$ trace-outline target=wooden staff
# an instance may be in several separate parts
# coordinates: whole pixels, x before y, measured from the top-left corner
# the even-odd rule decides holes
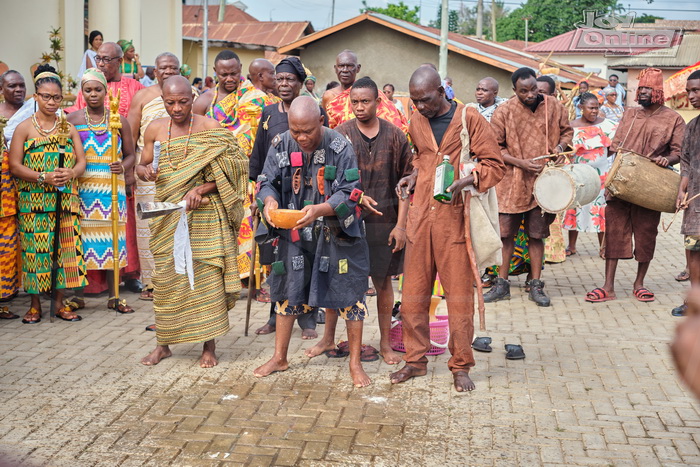
[[[55,319],[56,311],[57,278],[58,274],[59,262],[61,258],[61,247],[60,240],[62,209],[62,190],[56,187],[55,220],[53,246],[52,265],[50,281],[51,293],[50,316],[50,322],[53,323]],[[70,125],[66,119],[65,113],[61,112],[60,122],[58,128],[59,158],[57,168],[62,168],[65,162],[65,150],[70,132]]]
[[[114,173],[111,174],[112,206],[111,212],[112,224],[113,246],[113,264],[114,276],[113,280],[114,296],[117,308],[119,305],[119,285],[120,281],[119,272],[120,257],[119,240],[119,224],[118,189],[118,175]],[[120,91],[118,91],[115,98],[110,89],[109,94],[110,115],[109,116],[109,128],[111,136],[111,163],[119,162],[118,145],[119,132],[122,127],[119,111]]]
[[[249,325],[251,309],[252,298],[255,293],[258,281],[256,280],[255,267],[258,246],[254,239],[259,223],[259,215],[255,214],[253,221],[253,226],[252,230],[253,234],[253,248],[251,256],[251,264],[249,272],[248,291],[245,322],[245,327],[244,336],[248,336]]]

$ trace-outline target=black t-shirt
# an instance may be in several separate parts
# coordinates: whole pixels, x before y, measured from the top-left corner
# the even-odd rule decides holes
[[[437,116],[429,120],[430,125],[436,141],[437,145],[440,146],[441,142],[448,127],[452,120],[457,107],[457,103],[453,101],[449,111],[443,115]]]

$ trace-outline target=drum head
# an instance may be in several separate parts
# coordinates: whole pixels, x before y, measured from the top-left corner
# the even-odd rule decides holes
[[[556,213],[561,212],[571,207],[574,202],[576,194],[576,189],[574,181],[571,175],[564,170],[557,168],[545,168],[535,181],[534,188],[534,195],[537,203],[543,211],[550,213]]]

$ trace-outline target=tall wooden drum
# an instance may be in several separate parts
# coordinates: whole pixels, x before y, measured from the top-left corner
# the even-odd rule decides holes
[[[620,149],[605,181],[605,187],[612,196],[651,210],[673,213],[676,209],[676,200],[681,179],[680,175],[671,169],[658,166],[649,159],[634,152]]]

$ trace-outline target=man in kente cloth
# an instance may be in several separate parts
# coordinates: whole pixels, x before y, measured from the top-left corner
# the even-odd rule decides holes
[[[688,199],[692,198],[700,192],[700,116],[697,116],[687,124],[681,152],[681,182],[676,204],[678,208],[685,208],[681,232],[685,237],[684,242],[688,260],[691,287],[700,290],[700,199],[696,198],[688,203]],[[688,100],[695,109],[700,109],[700,70],[696,70],[687,77],[686,88]],[[683,304],[673,309],[671,313],[675,317],[687,315],[687,306],[685,302]]]
[[[276,80],[277,94],[282,101],[274,105],[268,105],[263,110],[250,159],[249,179],[255,181],[262,172],[268,152],[274,138],[288,130],[288,112],[293,100],[299,96],[302,85],[307,76],[305,69],[299,58],[291,56],[281,60],[275,69],[276,73]],[[302,331],[302,340],[314,339],[318,337],[316,329],[318,309],[314,308],[312,312],[303,314],[298,317],[298,323]],[[276,304],[272,301],[270,309],[270,316],[267,323],[254,332],[259,335],[269,334],[276,331],[276,317],[275,308]],[[270,242],[260,245],[260,263],[269,265],[272,248]],[[321,112],[325,119],[324,126],[327,126],[327,117],[322,108]]]
[[[382,214],[378,215],[369,214],[365,219],[366,237],[370,254],[370,276],[377,290],[377,303],[380,334],[380,353],[387,364],[398,364],[402,357],[391,349],[389,337],[394,299],[392,276],[401,274],[403,263],[403,250],[406,240],[406,223],[408,208],[408,198],[400,201],[394,189],[401,178],[412,173],[412,152],[405,134],[393,124],[377,117],[377,107],[381,101],[376,83],[367,76],[354,82],[350,94],[351,105],[355,118],[335,128],[350,141],[356,154],[365,196],[371,197],[376,203],[373,208]],[[337,317],[332,313],[327,316],[323,339],[315,346],[306,352],[306,356],[313,357],[334,348]]]
[[[405,367],[390,375],[391,384],[396,384],[427,373],[427,353],[431,347],[429,329],[429,307],[433,283],[437,273],[445,290],[448,310],[450,334],[448,345],[451,355],[448,366],[453,375],[455,389],[460,392],[473,390],[475,386],[468,374],[475,363],[471,344],[474,334],[473,318],[474,310],[474,280],[465,240],[465,223],[462,190],[471,186],[482,192],[492,187],[503,177],[504,165],[490,125],[473,106],[466,109],[467,130],[470,138],[470,151],[478,161],[472,173],[464,178],[459,178],[448,188],[453,195],[452,204],[444,204],[433,198],[436,168],[448,154],[457,175],[462,147],[461,137],[463,104],[448,101],[438,72],[423,65],[412,74],[409,84],[410,96],[418,111],[412,115],[409,132],[415,147],[413,173],[398,182],[397,191],[405,196],[410,190],[414,192],[412,205],[408,208],[407,239],[405,258],[402,310]]]
[[[269,86],[267,75],[270,68],[274,69],[269,61],[255,61],[248,70],[254,74],[260,90],[250,80],[241,80],[241,63],[237,54],[229,50],[224,50],[215,57],[214,70],[219,81],[214,91],[203,94],[196,100],[193,110],[196,114],[208,116],[218,121],[224,127],[232,131],[246,155],[250,157],[262,110],[265,106],[278,101],[276,97],[263,89],[263,86]],[[245,207],[246,211],[238,237],[239,254],[238,263],[241,279],[248,279],[253,246],[252,217],[250,209],[253,199],[253,188],[249,186],[249,201]]]
[[[128,117],[132,102],[137,92],[145,88],[138,80],[122,75],[123,52],[121,47],[113,42],[104,42],[99,48],[95,57],[95,65],[104,75],[107,80],[109,91],[105,99],[105,106],[109,108],[109,92],[115,97],[119,94],[119,114],[124,117]],[[125,176],[127,199],[127,214],[126,231],[127,253],[127,266],[122,271],[121,276],[127,288],[133,292],[141,291],[143,284],[139,281],[140,271],[139,250],[137,240],[137,221],[135,213],[135,205],[134,188],[135,180],[132,174],[128,172]],[[100,293],[107,290],[108,286],[105,275],[99,271],[88,271],[88,285],[83,292],[90,293]],[[79,92],[74,105],[64,110],[68,113],[84,109],[87,105],[81,92]],[[75,298],[72,302],[79,306],[85,305]]]
[[[515,96],[497,108],[490,120],[506,166],[506,174],[496,188],[498,198],[500,233],[503,244],[502,255],[503,260],[499,268],[499,275],[490,291],[483,296],[486,303],[510,299],[509,267],[515,244],[515,236],[524,218],[525,232],[528,236],[532,279],[528,282],[529,298],[539,306],[550,306],[550,300],[543,290],[545,284],[540,280],[544,254],[544,239],[550,235],[549,225],[554,221],[555,215],[541,212],[532,193],[535,180],[546,164],[546,160],[533,161],[534,157],[561,152],[572,142],[573,131],[570,127],[566,110],[555,97],[539,95],[535,71],[524,66],[514,72],[511,79]]]
[[[350,100],[350,92],[357,75],[361,68],[356,54],[349,50],[343,50],[336,58],[336,63],[334,67],[337,77],[342,89],[337,95],[324,104],[329,117],[330,128],[334,128],[354,117]],[[407,121],[404,115],[396,109],[395,104],[382,93],[380,97],[381,101],[377,109],[377,113],[378,117],[388,121],[399,127],[402,131],[407,132]],[[326,98],[324,93],[324,102]]]
[[[180,61],[173,53],[165,52],[157,56],[155,62],[155,75],[157,79],[157,84],[141,90],[134,97],[128,116],[129,123],[133,133],[133,140],[136,145],[136,165],[140,162],[144,147],[144,137],[147,128],[152,121],[168,116],[163,102],[162,89],[164,83],[169,78],[180,74]],[[151,235],[148,219],[136,219],[138,254],[140,265],[140,278],[143,288],[140,299],[145,300],[153,300],[153,291],[152,278],[155,268],[155,263],[149,244]],[[134,193],[136,203],[154,202],[156,191],[155,182],[147,181],[137,178]],[[147,330],[155,330],[149,326]]]
[[[624,113],[610,147],[609,154],[627,151],[631,151],[648,158],[660,167],[668,167],[676,164],[680,161],[682,144],[686,125],[682,117],[675,111],[664,105],[663,78],[661,70],[654,68],[648,68],[641,71],[635,99],[641,107],[629,108]],[[640,302],[652,302],[655,298],[655,294],[644,286],[644,279],[654,255],[661,213],[614,197],[606,199],[605,278],[604,285],[587,293],[586,302],[602,302],[616,299],[614,283],[618,260],[635,258],[638,263],[637,273],[633,286],[633,295]]]
[[[33,98],[30,106],[25,105],[26,87],[24,79],[21,74],[11,69],[0,76],[0,85],[4,99],[0,106],[0,152],[2,156],[0,175],[0,300],[9,301],[17,295],[19,288],[19,273],[18,266],[19,244],[17,217],[17,198],[16,185],[9,168],[9,151],[11,136],[18,124],[23,120],[30,117],[33,112]],[[16,319],[20,316],[10,312],[8,306],[1,306],[0,311],[0,319]],[[8,132],[8,127],[11,122],[12,126]]]
[[[240,281],[236,262],[237,246],[235,235],[242,219],[246,189],[248,161],[231,133],[223,128],[215,121],[192,113],[192,90],[188,79],[172,75],[163,86],[163,102],[170,117],[154,121],[146,130],[144,152],[135,173],[140,179],[156,181],[156,201],[176,203],[186,202],[187,214],[178,211],[151,220],[152,236],[150,246],[156,262],[156,271],[153,277],[157,347],[141,361],[145,365],[154,365],[171,355],[170,344],[204,342],[200,366],[207,369],[217,364],[214,339],[225,334],[229,330],[228,312],[234,305],[240,289]],[[153,146],[155,141],[162,141],[162,150],[157,172],[152,167]]]
[[[274,354],[268,362],[253,371],[255,376],[263,377],[288,368],[287,354],[292,328],[297,315],[310,312],[313,307],[325,307],[328,314],[334,309],[346,321],[350,353],[350,374],[355,387],[364,387],[371,383],[360,361],[363,321],[368,313],[363,299],[369,271],[369,259],[359,207],[363,194],[355,155],[351,145],[341,134],[322,126],[323,118],[316,100],[306,96],[300,96],[293,101],[289,110],[289,130],[274,139],[262,173],[259,178],[260,188],[257,197],[268,226],[261,224],[256,236],[260,241],[269,235],[274,238],[275,256],[269,281],[271,288],[271,299],[277,303],[277,325]],[[269,214],[277,208],[301,209],[305,213],[292,230],[277,229]]]

